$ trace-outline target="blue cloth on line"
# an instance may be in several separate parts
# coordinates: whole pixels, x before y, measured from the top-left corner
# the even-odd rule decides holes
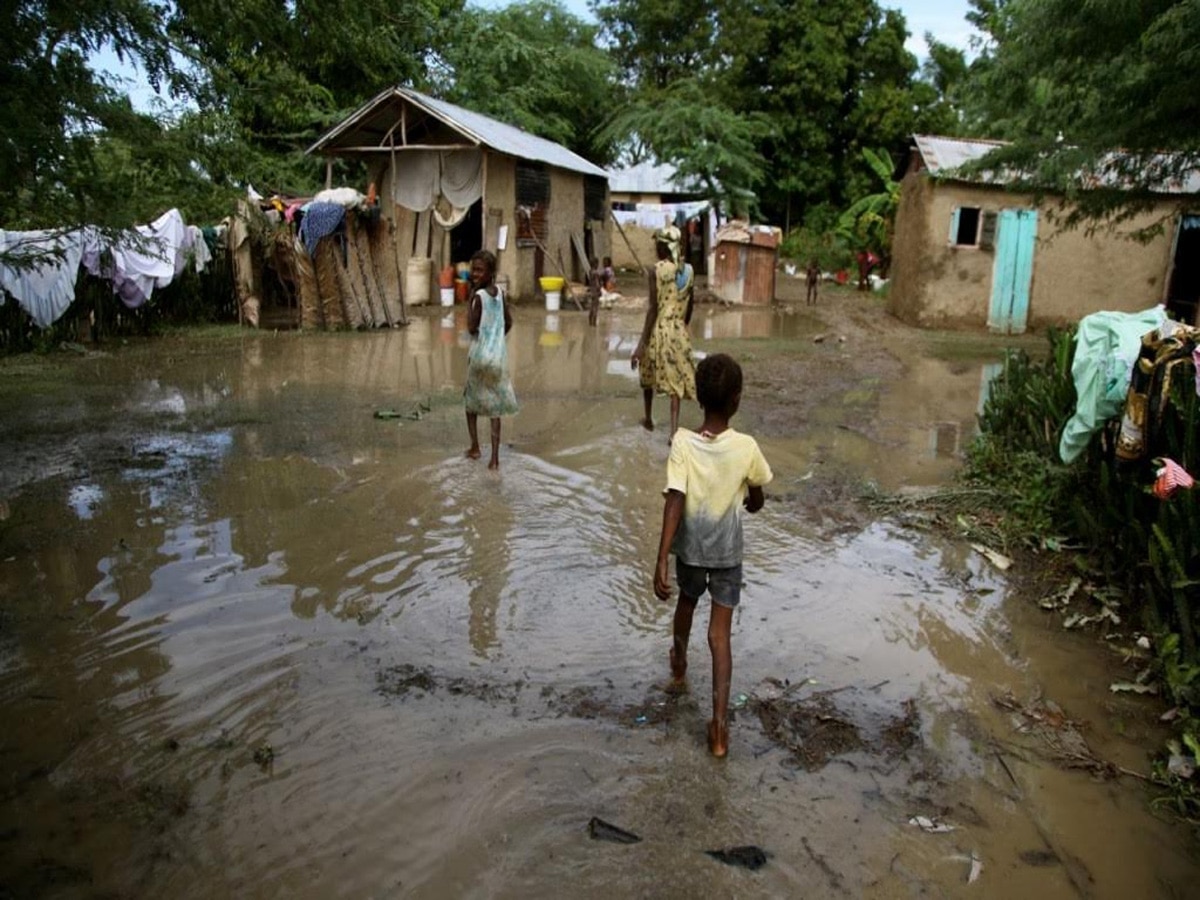
[[[336,203],[314,202],[308,205],[300,225],[299,235],[310,257],[315,258],[317,244],[323,238],[333,233],[342,225],[345,215],[345,207]]]

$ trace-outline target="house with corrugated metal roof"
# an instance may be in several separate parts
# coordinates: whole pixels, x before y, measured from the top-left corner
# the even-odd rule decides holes
[[[893,237],[889,311],[903,321],[920,326],[991,330],[1000,333],[1019,333],[1052,325],[1070,324],[1097,310],[1138,311],[1162,302],[1181,320],[1196,323],[1200,281],[1200,183],[1167,183],[1156,206],[1113,228],[1062,230],[1054,220],[1068,211],[1064,201],[1008,191],[1002,173],[976,171],[963,167],[984,157],[999,142],[917,135],[913,140],[903,178]],[[1130,235],[1159,221],[1168,223],[1160,235],[1145,242],[1132,239]]]
[[[718,220],[714,209],[702,184],[678,174],[675,166],[650,159],[622,168],[609,169],[608,175],[612,214],[620,235],[614,238],[612,257],[614,266],[628,268],[644,268],[655,260],[654,234],[665,225],[675,224],[688,236],[688,258],[698,275],[708,272],[708,261],[715,245],[714,238]]]
[[[467,261],[481,247],[497,253],[497,277],[515,300],[528,299],[538,292],[538,277],[565,273],[568,279],[585,281],[586,261],[579,257],[610,254],[607,171],[561,145],[481,114],[407,88],[396,87],[380,92],[324,135],[306,151],[327,158],[327,183],[332,180],[333,161],[339,158],[361,160],[378,190],[382,217],[389,221],[388,240],[369,242],[371,253],[392,258],[374,260],[375,271],[389,273],[405,288],[405,304],[418,305],[435,299],[438,273],[446,265]]]

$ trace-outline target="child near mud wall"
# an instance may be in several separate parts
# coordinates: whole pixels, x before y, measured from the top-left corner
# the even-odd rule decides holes
[[[673,640],[668,659],[675,688],[685,685],[688,647],[693,616],[698,600],[706,591],[712,596],[708,637],[713,663],[713,716],[708,726],[708,744],[711,754],[721,759],[728,753],[728,710],[732,665],[730,641],[733,612],[741,600],[743,541],[740,506],[754,514],[764,505],[763,487],[774,477],[754,438],[731,429],[729,422],[739,408],[742,391],[742,370],[736,361],[723,353],[704,358],[695,372],[697,396],[705,417],[698,433],[681,427],[675,433],[668,462],[663,521],[654,579],[655,594],[661,601],[670,599],[669,553],[675,553],[679,595],[673,619]]]
[[[470,278],[473,290],[468,315],[468,330],[472,337],[468,358],[468,368],[464,398],[470,445],[465,455],[472,459],[479,459],[481,455],[477,432],[477,416],[484,415],[490,417],[491,451],[488,469],[498,469],[502,416],[516,414],[518,407],[508,368],[505,338],[512,326],[512,318],[505,294],[495,284],[496,261],[493,253],[480,249],[471,259]]]

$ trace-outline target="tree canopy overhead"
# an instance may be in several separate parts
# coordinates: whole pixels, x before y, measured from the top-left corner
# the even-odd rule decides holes
[[[1102,217],[1135,209],[1168,181],[1196,172],[1200,163],[1200,44],[1200,0],[1146,0],[1137,4],[1118,0],[1096,0],[1082,5],[1068,0],[972,0],[972,21],[986,36],[979,56],[967,73],[964,95],[967,124],[973,133],[1014,142],[990,161],[1025,172],[1027,184],[1064,193],[1080,204],[1082,217]]]
[[[610,56],[597,45],[598,28],[569,13],[554,0],[532,0],[497,10],[469,9],[454,18],[438,51],[438,64],[433,67],[430,87],[443,98],[554,141],[602,165],[608,161],[611,147],[597,135],[597,123],[614,102],[614,66]]]
[[[638,126],[636,137],[688,174],[697,174],[698,155],[736,154],[742,164],[725,168],[734,179],[725,189],[741,194],[755,192],[763,216],[785,225],[798,221],[813,207],[842,208],[874,178],[861,153],[862,147],[884,147],[897,152],[905,148],[909,136],[943,99],[937,90],[921,83],[916,58],[903,47],[908,32],[902,15],[871,0],[708,0],[700,3],[617,0],[593,5],[630,95],[629,106],[644,108],[645,115],[618,111],[609,126],[611,132]],[[723,146],[694,141],[685,128],[655,131],[653,109],[671,110],[671,120],[702,122],[715,114],[729,121],[729,137],[740,143]],[[686,81],[703,86],[689,107],[680,106],[688,95],[671,86]]]
[[[466,0],[171,0],[79,0],[73,3],[30,0],[8,4],[0,15],[6,141],[0,148],[0,172],[9,188],[0,204],[0,222],[12,229],[88,220],[115,226],[149,218],[172,204],[194,217],[217,215],[250,182],[262,190],[306,191],[319,184],[320,166],[302,153],[320,133],[360,103],[392,84],[408,84],[562,143],[601,165],[620,152],[648,152],[722,191],[729,201],[755,195],[762,216],[785,226],[816,216],[828,222],[876,184],[863,148],[903,152],[913,131],[972,135],[1013,140],[1007,158],[1041,180],[1099,208],[1129,199],[1114,192],[1082,191],[1081,174],[1123,151],[1122,186],[1149,192],[1155,179],[1183,173],[1200,160],[1198,46],[1200,0],[1094,0],[1082,6],[1068,0],[972,0],[971,20],[984,36],[973,61],[931,35],[923,65],[907,49],[904,16],[868,0],[592,0],[596,24],[571,15],[557,0],[534,0],[494,10],[466,6]],[[90,70],[89,58],[107,46],[183,104],[174,115],[138,111],[121,91]],[[1146,162],[1166,159],[1169,167],[1148,170]]]

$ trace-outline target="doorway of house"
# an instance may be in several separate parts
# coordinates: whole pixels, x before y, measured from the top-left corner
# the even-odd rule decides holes
[[[1182,215],[1177,227],[1174,250],[1168,284],[1167,305],[1168,313],[1177,320],[1192,325],[1200,325],[1200,213]]]
[[[466,216],[449,233],[450,243],[451,263],[469,262],[473,254],[485,246],[485,239],[483,225],[483,203],[482,198],[471,205]]]
[[[999,212],[991,300],[989,308],[988,327],[993,333],[1010,334],[1023,334],[1027,324],[1034,255],[1037,233],[1037,211],[1032,209],[1004,209]]]

